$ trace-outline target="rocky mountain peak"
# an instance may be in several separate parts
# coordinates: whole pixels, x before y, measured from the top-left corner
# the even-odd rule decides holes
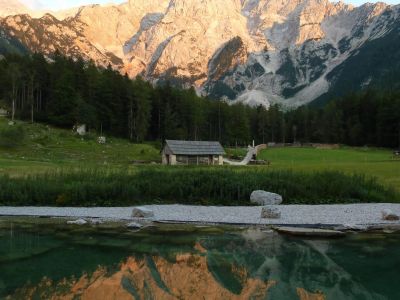
[[[330,90],[338,76],[332,74],[373,40],[382,38],[399,28],[400,6],[389,6],[383,3],[366,4],[356,8],[339,1],[335,3],[324,0],[131,0],[125,4],[104,6],[92,5],[68,12],[68,18],[46,16],[36,19],[31,19],[20,16],[12,16],[0,21],[0,25],[11,36],[17,37],[27,48],[49,54],[56,49],[69,56],[82,56],[86,59],[91,59],[101,66],[111,64],[116,69],[133,77],[139,74],[153,82],[168,81],[184,87],[195,86],[198,92],[216,98],[222,98],[256,104],[284,103],[291,107],[310,102]]]
[[[135,11],[143,12],[147,14],[147,13],[158,12],[164,12],[167,8],[169,6],[170,0],[158,0],[154,1],[140,0],[129,0],[127,4],[130,10]]]

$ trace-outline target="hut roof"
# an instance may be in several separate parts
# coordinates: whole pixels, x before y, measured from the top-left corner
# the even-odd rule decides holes
[[[203,141],[186,141],[170,140],[166,140],[166,145],[169,149],[174,155],[224,155],[225,151],[219,142]]]

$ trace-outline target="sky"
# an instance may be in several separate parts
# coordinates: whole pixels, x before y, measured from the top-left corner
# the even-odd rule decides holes
[[[29,7],[33,9],[57,10],[70,8],[84,5],[96,3],[98,4],[117,3],[127,2],[127,0],[63,0],[19,0]],[[353,4],[357,6],[362,4],[366,2],[379,2],[371,0],[370,1],[360,0],[345,0],[344,2]],[[383,0],[383,2],[390,4],[400,4],[400,0]],[[148,0],[151,1],[157,1],[155,0]]]

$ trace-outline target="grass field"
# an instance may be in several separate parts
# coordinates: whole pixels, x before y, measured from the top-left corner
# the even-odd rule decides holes
[[[311,172],[314,171],[340,171],[349,174],[363,174],[370,177],[376,177],[379,181],[387,186],[393,187],[400,192],[400,159],[393,159],[392,151],[387,149],[363,148],[357,148],[343,147],[339,149],[294,148],[289,147],[285,148],[272,148],[262,151],[257,158],[271,162],[269,168],[273,170],[287,170]],[[246,150],[244,149],[228,149],[229,155],[245,156]]]
[[[101,145],[97,143],[97,134],[89,135],[83,138],[72,132],[72,130],[65,130],[51,127],[40,124],[30,124],[18,121],[18,125],[22,127],[25,133],[25,138],[20,146],[11,148],[4,147],[0,147],[0,173],[17,174],[22,174],[42,172],[58,168],[86,168],[115,167],[132,165],[135,160],[153,161],[157,162],[161,160],[159,146],[155,144],[133,144],[123,139],[107,138],[107,144]],[[0,130],[9,126],[7,120],[0,118]]]
[[[388,186],[391,186],[400,191],[400,159],[393,160],[391,150],[356,148],[352,148],[332,149],[328,150],[309,148],[282,148],[280,149],[269,149],[262,152],[259,157],[263,159],[271,161],[271,167],[274,169],[288,169],[304,171],[320,171],[324,170],[335,171],[341,171],[349,174],[354,173],[364,174],[373,177],[377,177],[380,182]]]
[[[0,148],[0,174],[9,174],[13,176],[51,171],[55,169],[76,168],[96,169],[125,168],[136,169],[133,165],[134,161],[160,162],[160,145],[155,143],[143,144],[133,144],[123,139],[109,138],[106,145],[101,145],[97,143],[95,134],[83,138],[76,135],[70,130],[57,129],[40,124],[31,124],[19,122],[27,135],[21,145],[15,148]],[[265,150],[260,153],[259,158],[270,161],[270,166],[257,168],[268,168],[274,170],[288,170],[309,172],[316,171],[340,171],[350,174],[364,174],[370,177],[375,177],[384,185],[393,187],[400,192],[400,160],[392,160],[392,151],[383,149],[363,148],[345,148],[328,150],[309,148],[273,148]],[[245,149],[226,149],[229,155],[245,155]],[[0,130],[8,126],[6,119],[0,117]]]

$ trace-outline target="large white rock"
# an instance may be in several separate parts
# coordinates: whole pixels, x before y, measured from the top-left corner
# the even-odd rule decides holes
[[[382,219],[388,221],[396,221],[400,219],[400,217],[393,212],[392,210],[388,209],[384,209],[382,212]]]
[[[261,213],[261,218],[273,219],[277,219],[281,218],[281,213],[277,208],[271,207],[263,207]]]
[[[250,202],[261,206],[272,205],[278,205],[282,203],[283,199],[281,195],[264,191],[260,190],[259,190],[252,192],[252,193],[250,197]]]
[[[135,218],[150,218],[154,217],[154,212],[151,210],[147,208],[143,207],[137,207],[133,209],[132,213],[132,217]]]

